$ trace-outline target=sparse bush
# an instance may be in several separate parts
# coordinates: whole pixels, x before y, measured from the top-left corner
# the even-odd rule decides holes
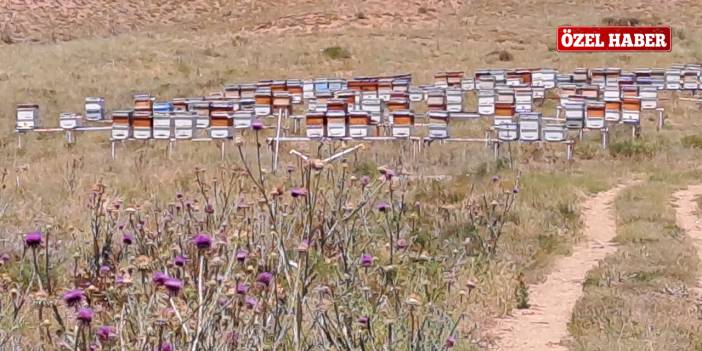
[[[512,54],[509,51],[505,50],[500,50],[498,54],[498,59],[503,62],[512,61],[514,58]]]
[[[515,289],[515,295],[517,303],[517,309],[527,309],[530,307],[529,300],[529,292],[528,287],[524,281],[523,273],[520,272],[517,278],[517,285]]]
[[[609,26],[636,26],[640,24],[642,22],[638,19],[633,17],[605,17],[601,20],[603,24]]]
[[[324,56],[330,59],[335,60],[347,59],[351,57],[351,53],[346,49],[342,47],[338,46],[334,46],[330,47],[324,48],[322,52]]]
[[[609,149],[610,155],[614,157],[637,158],[649,158],[655,156],[658,150],[658,146],[650,142],[640,139],[635,139],[633,140],[618,141],[610,144]]]
[[[368,19],[367,15],[364,12],[360,11],[355,14],[355,18],[359,20],[363,20]]]
[[[687,148],[702,149],[702,136],[698,135],[690,135],[683,137],[681,140],[681,144],[685,147]]]

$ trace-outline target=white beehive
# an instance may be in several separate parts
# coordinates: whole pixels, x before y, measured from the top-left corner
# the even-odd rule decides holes
[[[567,128],[572,129],[579,129],[583,128],[584,122],[584,107],[585,107],[583,102],[577,102],[574,101],[570,102],[566,102],[563,106],[565,113],[565,124]]]
[[[86,97],[84,105],[84,116],[86,120],[93,121],[99,121],[104,120],[105,111],[104,100],[102,97]]]
[[[169,139],[172,137],[173,129],[173,121],[171,117],[171,112],[154,112],[153,117],[153,139]]]
[[[195,132],[197,128],[197,120],[201,117],[194,111],[175,111],[172,116],[174,132],[173,132],[175,139],[190,139],[195,136]]]
[[[558,142],[565,141],[567,136],[567,130],[564,124],[545,124],[543,127],[543,139],[548,142]]]
[[[495,94],[494,90],[479,90],[478,95],[478,110],[479,114],[484,116],[491,115],[495,113]]]
[[[347,134],[346,112],[342,110],[328,110],[325,115],[326,121],[326,136],[332,138],[344,138]]]
[[[519,113],[518,117],[519,125],[519,136],[520,140],[525,141],[538,141],[541,136],[541,113],[533,112],[529,112],[527,113]]]
[[[235,128],[250,128],[254,119],[254,115],[253,111],[247,111],[241,110],[234,112],[233,116],[234,124]]]
[[[16,130],[22,131],[23,130],[31,130],[40,127],[40,119],[39,106],[35,104],[21,104],[17,105],[16,112]]]
[[[82,120],[81,116],[75,113],[64,112],[59,114],[59,124],[62,129],[74,129],[82,126]]]

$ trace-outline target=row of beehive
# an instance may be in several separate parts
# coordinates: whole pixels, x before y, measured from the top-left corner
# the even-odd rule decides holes
[[[355,104],[346,99],[337,99],[316,102],[313,109],[307,112],[305,116],[306,133],[308,137],[315,138],[323,137],[338,138],[350,137],[354,138],[379,135],[379,126],[383,117],[387,116],[392,136],[399,137],[409,137],[414,123],[414,114],[409,108],[409,100],[405,98],[390,99],[387,104],[378,99],[366,99],[360,104],[361,109],[355,109]]]
[[[181,139],[195,138],[197,129],[208,129],[210,138],[233,138],[235,128],[246,128],[250,126],[255,115],[256,104],[237,102],[226,100],[215,101],[175,99],[171,102],[156,102],[152,96],[145,94],[134,96],[134,110],[113,111],[112,116],[112,139],[121,140],[130,138],[141,139],[168,139],[172,138]],[[286,94],[288,102],[291,97]]]
[[[695,64],[677,65],[667,69],[638,69],[631,72],[624,71],[620,68],[579,68],[570,73],[563,73],[550,69],[522,69],[508,70],[502,69],[480,70],[476,71],[474,76],[458,79],[454,78],[451,83],[446,77],[446,73],[440,73],[436,75],[434,84],[438,86],[453,86],[460,87],[464,90],[480,89],[493,89],[498,84],[510,85],[524,85],[551,88],[571,84],[591,84],[603,88],[607,86],[629,85],[653,86],[659,89],[676,90],[694,90],[702,88],[702,66]]]

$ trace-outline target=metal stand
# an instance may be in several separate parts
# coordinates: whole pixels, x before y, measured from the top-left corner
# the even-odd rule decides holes
[[[665,117],[664,116],[664,109],[662,108],[656,108],[657,113],[658,111],[658,116],[657,131],[659,131],[662,129],[663,129]]]
[[[498,141],[493,141],[493,149],[494,159],[496,162],[499,158],[499,154],[500,142]]]
[[[568,161],[572,161],[573,160],[574,148],[574,144],[576,144],[572,141],[568,141],[567,143],[566,141],[566,158]]]
[[[608,134],[609,132],[608,127],[605,127],[601,129],[601,142],[602,148],[606,150],[608,146]]]

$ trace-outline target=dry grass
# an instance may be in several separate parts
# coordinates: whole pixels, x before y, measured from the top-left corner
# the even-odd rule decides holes
[[[15,103],[39,102],[47,125],[57,125],[59,111],[80,111],[85,96],[105,96],[109,110],[129,106],[132,93],[146,91],[163,98],[203,95],[227,83],[272,78],[290,78],[412,72],[418,82],[428,82],[434,71],[504,66],[573,68],[577,66],[662,66],[701,59],[699,4],[679,2],[669,4],[647,1],[635,5],[602,1],[578,4],[531,0],[514,4],[505,2],[408,4],[385,9],[381,2],[278,2],[272,7],[266,2],[187,2],[169,1],[139,4],[151,9],[142,21],[132,21],[137,4],[121,8],[118,1],[80,7],[85,17],[102,7],[101,19],[82,29],[64,19],[74,14],[60,14],[41,2],[36,12],[18,11],[1,32],[6,45],[0,44],[0,114],[12,117]],[[492,316],[505,314],[517,304],[514,291],[520,271],[530,283],[542,280],[555,256],[567,254],[580,233],[578,196],[607,189],[621,178],[635,172],[659,175],[646,186],[630,190],[616,205],[636,212],[622,213],[620,237],[624,248],[591,275],[589,283],[607,281],[611,286],[587,285],[585,298],[579,304],[571,328],[576,338],[575,349],[646,348],[650,345],[691,345],[696,341],[689,333],[696,332],[687,298],[659,292],[664,286],[679,287],[689,283],[697,264],[679,234],[670,226],[670,210],[665,203],[672,184],[692,179],[655,171],[659,166],[674,170],[694,170],[699,150],[682,147],[681,138],[701,115],[691,104],[668,105],[669,125],[659,136],[653,136],[653,120],[644,120],[644,142],[656,152],[639,152],[638,145],[626,144],[627,130],[617,129],[611,139],[623,145],[614,155],[599,149],[597,135],[589,135],[576,147],[576,164],[563,163],[562,149],[517,147],[496,163],[481,145],[432,146],[417,160],[411,158],[409,144],[388,151],[366,150],[348,162],[358,172],[374,172],[377,165],[387,164],[421,175],[448,174],[457,177],[445,183],[421,183],[413,185],[416,192],[441,192],[445,198],[461,199],[469,189],[468,185],[498,174],[508,177],[522,171],[521,197],[496,259],[487,263],[476,259],[464,268],[462,278],[478,280],[479,287],[471,300],[462,306],[472,324],[464,327],[468,337],[480,345],[482,332]],[[193,192],[193,170],[197,167],[212,170],[239,165],[232,152],[222,164],[215,144],[179,143],[172,159],[166,160],[164,143],[132,143],[118,147],[118,160],[107,162],[109,150],[106,135],[80,135],[77,144],[67,148],[59,135],[29,136],[24,150],[15,149],[11,117],[0,120],[0,159],[0,170],[8,169],[4,189],[0,191],[0,247],[5,251],[20,255],[19,233],[48,224],[54,225],[60,238],[67,241],[77,232],[76,243],[84,243],[84,204],[90,188],[100,179],[109,185],[108,195],[129,203],[164,202],[177,191]],[[554,27],[561,24],[601,24],[605,17],[657,21],[685,30],[676,40],[671,54],[558,54],[552,51]],[[478,136],[485,125],[465,124],[451,127]],[[340,60],[332,59],[323,50],[336,47],[344,49]],[[283,153],[293,147],[312,153],[316,146],[284,145]],[[649,331],[635,321],[658,320]],[[164,18],[155,8],[175,14]],[[36,16],[50,16],[50,21],[35,21]],[[171,11],[171,6],[189,8],[183,12]],[[35,40],[48,43],[38,44],[22,43]]]
[[[675,213],[670,204],[672,185],[658,181],[652,181],[627,189],[616,202],[618,225],[617,242],[621,245],[616,254],[608,258],[596,269],[590,272],[584,285],[585,295],[577,305],[572,318],[570,329],[575,339],[571,346],[572,350],[598,350],[603,349],[636,350],[648,349],[691,350],[701,347],[699,314],[696,309],[695,298],[691,288],[696,282],[699,263],[696,253],[689,240],[675,225]],[[697,173],[688,175],[689,179],[699,177]]]

